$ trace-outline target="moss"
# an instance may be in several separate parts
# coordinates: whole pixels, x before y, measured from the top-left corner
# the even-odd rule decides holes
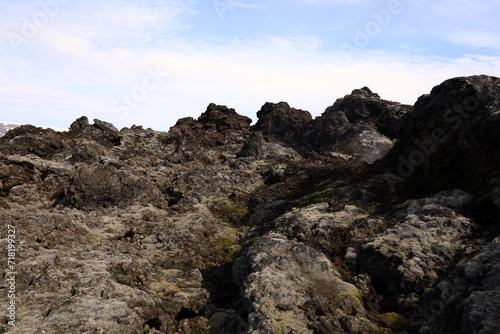
[[[305,317],[292,311],[278,311],[275,307],[274,303],[266,301],[260,309],[270,320],[271,329],[272,333],[277,334],[300,333],[304,332],[306,330],[305,325],[307,321]]]
[[[293,206],[303,207],[311,204],[315,202],[315,200],[322,199],[330,198],[334,196],[335,190],[332,188],[329,188],[322,190],[308,194],[300,198],[293,201],[292,202]]]
[[[240,195],[239,197],[232,199],[220,199],[214,203],[210,206],[210,210],[213,215],[229,223],[239,226],[243,224],[245,217],[249,215],[248,203],[250,196],[248,195]]]
[[[239,253],[241,248],[237,235],[238,231],[236,228],[231,228],[227,230],[227,234],[218,238],[217,238],[209,243],[209,250],[210,248],[214,257],[214,262],[220,265],[234,261]]]
[[[211,328],[210,323],[210,321],[206,318],[202,316],[200,316],[197,325],[200,332],[205,332],[210,333]]]
[[[344,310],[350,309],[353,307],[363,308],[363,298],[359,290],[352,284],[343,281],[339,279],[331,280],[325,280],[313,275],[307,275],[303,275],[312,282],[319,295],[323,296],[328,299],[334,301],[338,307]]]
[[[305,195],[300,198],[292,201],[293,206],[302,207],[307,206],[314,203],[319,200],[329,199],[339,194],[339,188],[345,187],[345,183],[342,181],[336,181],[332,182],[332,180],[327,180],[319,183],[314,187],[315,191],[313,191]]]
[[[391,329],[395,331],[402,331],[406,329],[408,325],[408,321],[403,315],[393,312],[389,312],[391,313],[385,313],[378,316],[380,321],[386,326]]]
[[[363,301],[362,296],[358,289],[350,289],[352,290],[347,290],[339,292],[336,297],[337,297],[337,301],[340,303],[344,301],[347,297],[352,297],[351,299],[356,306],[358,306],[362,307],[363,305]]]
[[[200,319],[198,322],[198,330],[203,333],[218,334],[227,332],[226,326],[232,321],[238,317],[238,314],[233,310],[219,310],[221,311],[214,314],[208,319],[204,317],[200,317]]]
[[[287,334],[291,332],[293,333],[288,327],[287,325],[280,322],[273,321],[272,324],[272,332],[276,334]]]
[[[260,306],[259,311],[263,312],[264,314],[269,315],[273,312],[275,311],[275,306],[272,300],[270,299],[266,299],[262,305]]]
[[[240,241],[237,235],[239,230],[233,227],[226,227],[224,231],[219,232],[218,237],[208,241],[209,261],[206,261],[207,265],[201,270],[204,280],[203,285],[210,293],[213,297],[213,303],[217,308],[226,309],[232,309],[237,301],[239,294],[239,287],[234,279],[232,272],[233,264],[240,252],[241,246]]]

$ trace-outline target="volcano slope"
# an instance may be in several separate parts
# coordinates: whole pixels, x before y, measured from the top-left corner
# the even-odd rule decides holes
[[[15,234],[15,269],[10,270],[3,252],[0,333],[186,333],[498,333],[500,329],[500,150],[500,79],[486,75],[448,79],[411,106],[384,100],[365,86],[338,100],[314,120],[308,112],[290,107],[286,102],[266,103],[258,113],[257,123],[225,106],[211,104],[198,119],[182,118],[166,133],[135,126],[118,131],[111,123],[80,117],[66,133],[22,125],[0,138],[0,209],[2,250],[9,247],[8,233]],[[7,308],[15,300],[15,318],[10,317]],[[15,278],[15,298],[8,298],[12,285],[11,277]]]

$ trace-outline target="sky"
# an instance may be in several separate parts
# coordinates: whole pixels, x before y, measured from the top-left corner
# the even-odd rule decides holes
[[[293,107],[306,110],[317,117],[338,99],[365,85],[385,99],[411,104],[438,84],[451,77],[481,74],[500,76],[500,0],[484,0],[265,0],[85,0],[0,0],[0,121],[67,127],[80,116],[112,122],[119,129],[137,124],[166,132],[179,118],[191,116],[197,119],[210,103],[225,105],[255,120],[257,112],[264,103],[286,101]]]

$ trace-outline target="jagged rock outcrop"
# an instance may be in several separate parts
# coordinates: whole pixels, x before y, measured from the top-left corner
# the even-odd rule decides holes
[[[480,76],[447,80],[411,107],[382,99],[365,86],[338,100],[315,120],[307,111],[291,108],[287,103],[266,103],[258,113],[259,120],[252,128],[250,119],[225,106],[210,104],[200,117],[180,119],[167,133],[135,126],[119,130],[107,122],[80,117],[64,133],[25,125],[12,130],[0,139],[0,193],[1,247],[7,250],[6,225],[17,227],[16,280],[16,327],[9,326],[6,314],[0,315],[0,333],[126,333],[137,334],[174,333],[411,333],[496,333],[499,329],[499,295],[498,154],[498,110],[500,93],[499,78]],[[411,175],[400,175],[400,155],[417,162],[416,148],[430,150],[423,163],[414,166]],[[8,291],[8,270],[2,267],[0,291]],[[0,298],[0,308],[6,309],[9,298]],[[440,141],[431,148],[429,139]],[[378,161],[394,143],[392,150]]]
[[[78,134],[78,137],[81,137],[96,141],[98,143],[106,147],[119,145],[122,136],[118,130],[110,123],[95,119],[92,125],[89,124],[87,117],[83,116],[72,123],[69,129],[69,134],[73,133]]]
[[[49,158],[60,152],[64,149],[63,141],[58,133],[50,129],[43,129],[35,127],[31,125],[23,125],[10,131],[4,136],[0,140],[8,142],[8,146],[3,144],[0,152],[7,155],[19,154],[21,155],[34,154],[44,158]]]
[[[243,130],[248,129],[251,122],[251,118],[237,114],[235,110],[231,108],[227,108],[226,106],[219,106],[212,103],[207,107],[206,112],[201,115],[197,120],[206,130],[215,128],[218,132],[222,132],[236,130]]]
[[[168,160],[174,163],[180,163],[197,160],[206,164],[210,164],[227,157],[233,157],[241,148],[250,132],[250,128],[251,118],[237,114],[234,109],[223,106],[216,105],[212,103],[208,106],[206,111],[196,120],[190,117],[184,118],[179,120],[162,139],[162,143],[168,146],[171,151]]]
[[[312,115],[307,111],[290,107],[288,103],[284,102],[274,103],[267,102],[257,113],[258,120],[254,127],[254,130],[263,132],[263,134],[272,136],[289,144],[296,143],[310,127],[312,123]]]
[[[315,121],[314,130],[310,135],[314,147],[321,152],[334,151],[349,155],[370,163],[384,156],[393,144],[392,140],[398,137],[401,127],[400,118],[411,110],[411,106],[406,105],[381,99],[379,95],[373,92],[367,87],[354,90],[351,94],[339,99],[331,106]]]
[[[489,217],[494,218],[492,206],[496,206],[497,214],[500,207],[500,169],[500,152],[496,148],[500,147],[500,116],[498,112],[500,108],[500,79],[483,75],[450,79],[435,87],[430,94],[420,97],[412,111],[403,121],[403,131],[398,142],[384,159],[383,166],[405,178],[422,193],[430,193],[445,189],[458,188],[479,195],[483,204],[483,212],[490,211]]]
[[[262,158],[265,156],[267,149],[267,144],[264,139],[262,132],[256,131],[251,134],[241,150],[237,155],[237,157],[247,157]]]

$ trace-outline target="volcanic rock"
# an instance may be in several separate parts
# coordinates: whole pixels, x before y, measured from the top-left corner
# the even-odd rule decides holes
[[[373,92],[367,87],[354,90],[351,94],[337,100],[333,106],[328,107],[325,111],[315,122],[311,140],[315,148],[321,152],[334,151],[353,156],[370,163],[384,156],[393,144],[392,140],[398,137],[401,128],[400,119],[411,110],[411,106],[406,105],[381,99],[379,95]]]
[[[310,333],[320,332],[325,333],[351,332],[378,333],[376,327],[368,318],[362,303],[361,293],[354,285],[343,281],[332,263],[322,254],[314,249],[299,243],[285,240],[276,235],[255,239],[243,252],[234,267],[235,277],[242,282],[242,293],[249,315],[249,333],[272,333],[287,332]]]
[[[2,267],[0,290],[7,293],[13,286],[8,279],[15,273],[16,315],[14,328],[6,312],[0,316],[0,333],[108,333],[112,334],[199,333],[497,333],[499,329],[499,241],[498,108],[500,89],[498,77],[476,76],[448,80],[420,99],[414,107],[385,100],[365,87],[336,101],[323,115],[313,120],[307,111],[292,108],[284,102],[266,103],[258,113],[258,123],[252,128],[250,119],[225,106],[210,104],[198,118],[182,118],[166,133],[135,125],[119,130],[109,123],[80,117],[64,133],[25,125],[12,130],[0,138],[0,219],[3,223],[0,245],[5,250],[15,245],[14,268]],[[6,310],[12,298],[0,298],[0,308]],[[411,164],[402,166],[400,156]]]
[[[265,135],[272,136],[289,144],[296,143],[305,133],[310,127],[312,123],[312,115],[307,111],[299,109],[291,108],[288,103],[284,102],[274,103],[267,102],[257,113],[258,120],[253,129],[256,131],[260,131]]]
[[[482,75],[449,79],[433,89],[430,94],[420,97],[412,111],[403,121],[403,131],[398,142],[384,159],[383,166],[405,178],[422,194],[453,188],[457,188],[479,195],[486,211],[491,205],[500,210],[500,190],[499,175],[500,152],[496,148],[500,147],[500,112],[500,79]]]

